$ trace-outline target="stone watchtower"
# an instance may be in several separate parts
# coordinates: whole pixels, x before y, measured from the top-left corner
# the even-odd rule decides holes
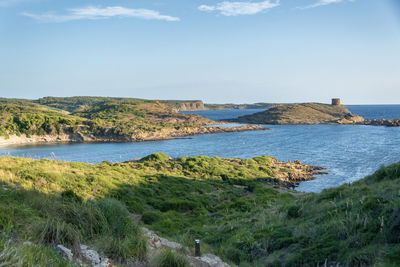
[[[340,98],[333,98],[332,101],[332,105],[336,105],[334,106],[338,105],[341,105],[341,101]]]

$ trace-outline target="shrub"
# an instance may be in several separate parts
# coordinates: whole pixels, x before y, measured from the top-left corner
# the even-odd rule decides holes
[[[164,153],[160,152],[161,153],[154,153],[145,157],[144,156],[141,160],[140,158],[140,162],[151,161],[167,161],[171,159],[171,157]]]
[[[145,260],[147,253],[147,240],[141,233],[136,235],[132,235],[125,238],[118,238],[114,237],[102,239],[100,246],[105,253],[112,258],[121,262],[126,262],[130,260]]]
[[[80,242],[80,234],[72,225],[56,219],[49,219],[44,222],[39,223],[36,227],[37,238],[41,244],[46,244],[56,245],[61,244],[73,248],[76,252],[79,248]]]
[[[170,199],[172,200],[168,200],[161,203],[160,210],[166,212],[164,211],[172,210],[184,212],[190,211],[195,209],[198,205],[196,202],[187,200],[177,199]]]
[[[61,198],[62,196],[63,200],[69,201],[73,201],[77,202],[82,203],[83,201],[82,197],[78,196],[73,190],[66,190],[61,193]]]
[[[162,219],[163,217],[162,213],[156,210],[154,211],[148,211],[143,213],[142,218],[143,222],[146,224],[152,224]]]
[[[300,211],[300,207],[296,205],[293,205],[288,208],[287,214],[288,218],[296,218],[300,217],[301,213]]]
[[[111,199],[107,198],[108,199],[103,199],[99,201],[97,205],[103,214],[106,219],[110,229],[113,234],[118,237],[126,237],[127,235],[134,234],[138,233],[139,230],[137,225],[133,221],[129,213],[124,204],[115,199]]]
[[[160,267],[187,267],[191,266],[186,258],[182,255],[170,249],[165,249],[158,255],[157,262],[157,266]]]

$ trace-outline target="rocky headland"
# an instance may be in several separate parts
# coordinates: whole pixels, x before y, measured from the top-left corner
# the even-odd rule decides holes
[[[239,117],[239,118],[232,120],[233,121],[244,123],[271,124],[327,124],[332,123],[347,124],[351,124],[363,122],[365,119],[357,115],[353,114],[343,105],[332,105],[316,103],[303,103],[299,104],[286,104],[271,108],[265,111],[249,115]]]
[[[265,111],[239,117],[240,118],[227,120],[231,122],[262,124],[291,125],[302,124],[354,124],[361,125],[384,126],[400,126],[400,120],[398,119],[391,120],[381,119],[369,120],[352,113],[343,105],[334,103],[330,105],[329,104],[313,103],[302,103],[298,104],[284,104],[273,107]]]

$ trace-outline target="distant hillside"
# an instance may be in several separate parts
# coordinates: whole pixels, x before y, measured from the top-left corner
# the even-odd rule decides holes
[[[199,100],[187,100],[189,101],[183,100],[160,100],[160,102],[168,105],[174,108],[178,111],[191,111],[204,110],[205,108],[203,101]]]
[[[252,104],[206,104],[204,105],[206,109],[211,110],[216,110],[235,109],[268,109],[272,107],[276,106],[279,104],[267,103],[256,103]]]
[[[345,124],[362,122],[365,120],[361,117],[353,114],[343,105],[332,105],[316,103],[303,103],[301,104],[286,104],[273,107],[265,111],[240,117],[234,120],[234,121],[246,123],[267,124],[314,124],[337,123]]]
[[[88,96],[75,96],[71,97],[44,97],[36,100],[5,98],[0,98],[0,103],[9,104],[33,105],[37,104],[51,107],[64,110],[72,113],[75,112],[80,112],[92,107],[109,103],[137,104],[140,103],[153,103],[158,102],[169,106],[176,111],[187,111],[210,110],[241,109],[267,109],[275,106],[278,104],[266,103],[242,104],[204,104],[202,100],[151,100],[136,98],[106,97]]]
[[[204,104],[201,100],[150,100],[135,98],[102,97],[84,96],[76,96],[72,97],[45,97],[32,101],[40,104],[66,110],[70,112],[76,112],[83,111],[91,107],[92,107],[109,103],[137,104],[140,103],[153,103],[158,102],[166,105],[171,107],[176,111],[182,111],[203,110],[205,109]]]
[[[278,104],[265,103],[243,104],[206,104],[202,102],[204,101],[198,100],[192,100],[188,101],[182,100],[160,100],[160,102],[171,106],[175,108],[179,111],[187,111],[210,110],[220,110],[243,109],[267,109],[275,106]]]
[[[217,124],[216,122],[201,116],[178,113],[176,108],[171,104],[165,104],[158,101],[129,98],[83,97],[57,98],[47,97],[37,100],[11,99],[0,99],[0,145],[55,142],[129,142],[172,139],[170,138],[200,134],[254,130],[265,130],[265,128],[251,125],[247,126],[227,128],[221,127],[201,127],[204,125]]]
[[[114,103],[135,104],[147,102],[153,102],[149,100],[140,99],[136,98],[127,98],[105,97],[81,96],[75,96],[73,97],[47,97],[41,98],[37,100],[33,100],[33,102],[43,105],[53,107],[71,112],[76,112],[83,111],[94,106],[102,105],[108,103]]]

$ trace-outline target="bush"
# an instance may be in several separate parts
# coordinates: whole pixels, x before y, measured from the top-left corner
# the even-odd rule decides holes
[[[147,251],[147,240],[138,226],[133,220],[124,204],[115,199],[108,199],[99,200],[98,207],[102,212],[108,223],[109,229],[111,233],[111,237],[102,240],[101,247],[109,256],[122,262],[132,259],[137,260],[142,260],[146,257]]]
[[[63,200],[69,201],[73,201],[77,202],[82,203],[83,201],[82,197],[78,196],[73,190],[66,190],[61,193],[61,198],[62,196]]]
[[[170,249],[165,249],[158,255],[157,262],[157,266],[160,267],[187,267],[191,266],[186,258],[182,255]]]
[[[71,247],[73,250],[78,251],[80,244],[80,234],[72,225],[56,219],[49,219],[44,222],[39,223],[36,227],[37,238],[41,244],[49,245],[56,245],[61,244],[65,246]]]
[[[146,224],[152,224],[162,219],[163,217],[162,213],[156,210],[154,211],[148,211],[143,213],[142,218],[143,222]]]
[[[185,200],[179,199],[174,199],[168,200],[161,203],[160,210],[164,212],[169,210],[173,210],[183,212],[191,211],[195,209],[198,205],[196,202],[192,201]]]
[[[116,236],[122,238],[127,236],[131,234],[135,234],[139,232],[138,226],[134,223],[129,213],[124,204],[115,199],[101,199],[97,205],[105,217],[112,233]]]
[[[167,161],[171,159],[171,157],[164,153],[160,152],[161,153],[154,153],[145,157],[144,156],[141,160],[140,158],[140,162],[151,161]]]
[[[300,217],[301,213],[300,211],[300,207],[295,205],[288,207],[288,209],[287,214],[288,218],[296,218]]]
[[[115,237],[103,239],[101,242],[101,247],[107,255],[121,262],[126,262],[130,260],[145,260],[147,253],[147,240],[141,233],[137,235],[132,235],[128,237],[124,238],[115,238]]]

